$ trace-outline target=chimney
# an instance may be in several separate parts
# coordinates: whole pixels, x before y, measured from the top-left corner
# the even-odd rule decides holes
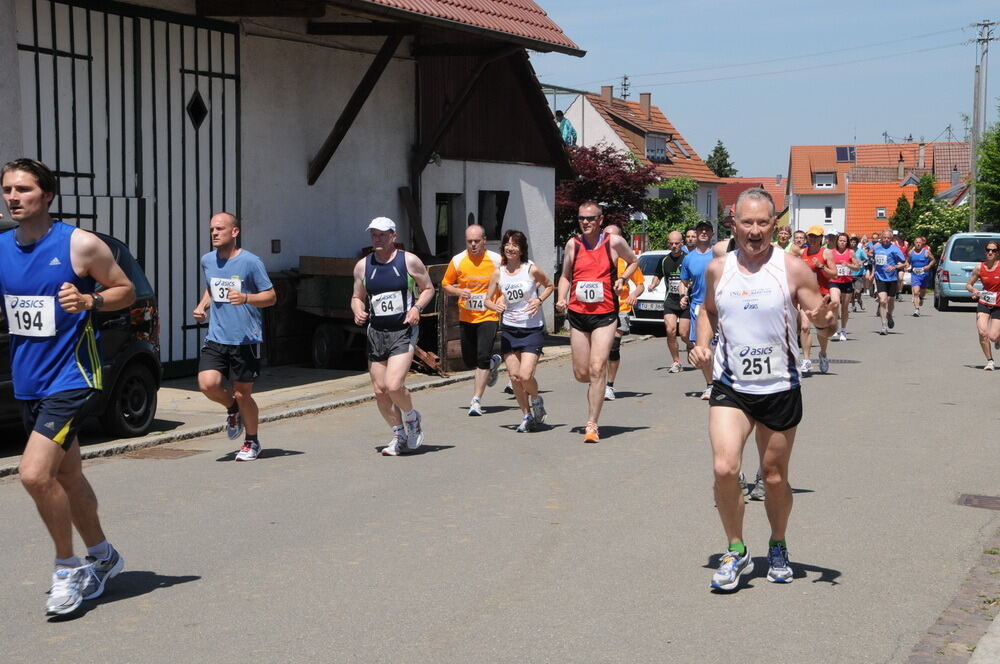
[[[647,120],[651,120],[651,93],[640,93],[640,107],[643,117]]]
[[[951,174],[951,185],[953,186],[958,184],[960,179],[960,174],[956,164],[954,165]]]
[[[782,174],[778,174],[775,179],[775,183],[776,185],[780,185],[783,177]]]
[[[897,178],[902,180],[904,176],[904,160],[901,152],[899,158],[897,165]]]
[[[613,86],[601,86],[601,97],[602,101],[608,104],[611,104],[613,96]]]
[[[925,169],[925,160],[926,144],[922,142],[918,144],[918,169]]]

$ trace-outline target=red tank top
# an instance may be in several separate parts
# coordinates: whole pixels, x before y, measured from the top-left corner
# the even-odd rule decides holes
[[[611,259],[610,242],[608,236],[602,233],[594,249],[588,249],[580,236],[574,237],[575,253],[573,267],[573,275],[568,305],[569,310],[583,314],[605,314],[618,312],[619,307],[617,295],[612,285],[617,277],[615,266]]]
[[[824,251],[824,247],[820,246],[817,252],[810,254],[810,247],[806,246],[803,250],[801,257],[813,271],[816,275],[818,281],[820,292],[824,295],[829,294],[829,278],[823,270],[825,263],[823,256]]]
[[[995,302],[991,304],[980,298],[979,302],[988,306],[1000,306],[1000,260],[994,266],[993,270],[988,269],[985,262],[981,263],[979,267],[980,278],[983,286],[982,290],[994,293]]]
[[[852,261],[852,252],[849,248],[841,253],[835,249],[831,251],[834,258],[835,265],[848,264]],[[850,274],[842,276],[839,275],[829,279],[830,282],[835,283],[850,283],[854,280]]]

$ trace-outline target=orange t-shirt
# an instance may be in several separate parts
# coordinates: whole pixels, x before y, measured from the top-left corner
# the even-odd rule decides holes
[[[487,251],[476,260],[472,259],[466,250],[451,259],[442,281],[442,285],[454,286],[471,290],[472,295],[466,300],[459,299],[459,318],[461,322],[478,323],[499,320],[499,314],[484,307],[490,279],[501,263],[500,255],[492,251]]]
[[[632,308],[627,304],[627,299],[630,292],[630,282],[636,284],[636,286],[644,284],[644,277],[638,266],[637,266],[630,279],[623,282],[622,287],[619,292],[619,309],[620,313],[628,313]],[[627,267],[627,264],[624,259],[618,257],[617,266],[617,275],[622,275]]]

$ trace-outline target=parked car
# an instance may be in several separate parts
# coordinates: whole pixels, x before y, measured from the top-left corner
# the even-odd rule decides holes
[[[958,233],[951,236],[946,243],[937,268],[934,296],[934,307],[940,311],[948,311],[951,299],[971,304],[970,295],[965,286],[974,267],[985,259],[985,243],[990,240],[1000,240],[1000,233]]]
[[[137,300],[129,308],[113,311],[100,311],[94,316],[103,366],[103,388],[98,417],[105,433],[118,436],[141,436],[149,431],[156,413],[157,395],[161,380],[161,367],[159,359],[159,317],[155,293],[139,265],[123,243],[109,236],[97,233],[109,247],[116,261],[135,286]],[[20,422],[20,408],[13,395],[7,322],[3,319],[0,323],[0,421],[7,423]]]
[[[657,265],[669,252],[664,250],[650,250],[642,253],[639,257],[639,268],[644,276],[645,290],[639,297],[631,314],[630,322],[633,327],[642,328],[654,327],[652,331],[657,332],[663,329],[664,302],[666,295],[667,281],[663,279],[655,290],[651,290],[651,283],[654,277]]]

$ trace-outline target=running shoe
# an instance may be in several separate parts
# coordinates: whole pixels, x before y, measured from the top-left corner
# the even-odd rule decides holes
[[[536,424],[544,424],[547,413],[544,404],[543,397],[539,396],[530,402],[531,409],[531,413]]]
[[[818,358],[819,360],[819,365],[821,373],[825,374],[828,372],[830,364],[829,360],[826,354],[820,353]]]
[[[226,420],[226,431],[227,435],[230,440],[235,440],[244,432],[244,424],[238,411],[235,413],[228,413]]]
[[[710,400],[712,392],[712,386],[709,384],[703,392],[700,398],[706,401]]]
[[[1000,340],[994,342],[994,349],[1000,349]]]
[[[748,549],[741,557],[739,553],[732,551],[727,551],[723,554],[718,568],[713,575],[711,583],[711,588],[722,590],[733,590],[738,586],[740,575],[752,573],[754,566]]]
[[[468,415],[471,416],[482,416],[484,413],[481,404],[480,399],[475,397],[471,400]]]
[[[407,446],[407,435],[402,431],[394,431],[392,440],[381,451],[381,455],[386,456],[398,456],[404,453]]]
[[[407,449],[412,451],[417,449],[422,445],[423,439],[421,424],[421,417],[419,412],[414,409],[415,418],[411,421],[405,421],[404,426],[406,445]]]
[[[106,582],[123,571],[125,564],[124,558],[112,547],[111,556],[106,560],[99,560],[90,556],[86,556],[88,574],[81,592],[84,600],[95,599],[103,594]]]
[[[66,615],[76,610],[80,605],[83,599],[82,588],[89,572],[86,565],[76,568],[60,567],[52,574],[52,584],[48,594],[46,605],[46,615]]]
[[[511,381],[508,381],[507,385],[504,387],[503,391],[505,394],[512,395],[514,394],[514,390]]]
[[[521,422],[515,431],[519,433],[524,433],[532,431],[534,428],[534,422],[533,417],[530,413],[528,414],[524,414]]]
[[[585,429],[584,440],[585,443],[595,443],[599,442],[599,430],[597,425],[592,422],[588,422]]]
[[[920,317],[920,311],[918,307],[917,309],[915,309],[912,315],[914,316],[912,317]]]
[[[800,369],[800,373],[804,375],[810,374],[812,370],[812,361],[809,359],[803,359],[801,363]]]
[[[984,370],[989,371],[993,371],[995,370],[994,361],[992,358],[985,363]]]
[[[862,312],[866,311],[865,310],[865,308],[863,304],[861,303],[859,303],[859,310]]]
[[[605,391],[604,400],[608,401],[612,401],[616,399],[614,388],[610,385],[606,385]]]
[[[892,313],[888,313],[887,316],[887,321],[889,330],[890,329],[894,328],[894,321]]]
[[[850,311],[853,313],[857,313],[857,308],[855,304],[851,304],[850,307]]]
[[[887,326],[883,323],[880,330],[880,335],[886,335],[888,334],[888,330]]]
[[[788,557],[787,549],[779,544],[770,547],[768,553],[769,569],[767,575],[767,581],[774,583],[791,583],[793,580],[793,574]]]
[[[744,502],[747,502],[748,497],[750,493],[751,488],[746,480],[745,474],[741,471],[739,475],[739,481]]]
[[[759,470],[758,470],[755,483],[750,493],[749,498],[754,501],[761,501],[765,500],[766,492],[764,483]]]
[[[502,360],[501,355],[493,354],[490,359],[489,374],[487,380],[487,386],[490,387],[494,386],[497,380],[499,368]]]
[[[679,373],[683,370],[680,362],[674,361],[668,371],[668,373],[673,373],[671,374]]]
[[[235,461],[251,461],[256,459],[260,456],[261,448],[259,442],[253,441],[246,441],[237,454],[236,453]]]
[[[843,342],[847,342],[847,333],[845,329],[841,329],[839,333],[839,340]]]

